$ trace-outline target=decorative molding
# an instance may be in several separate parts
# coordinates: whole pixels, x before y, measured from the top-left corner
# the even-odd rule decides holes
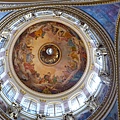
[[[8,50],[6,50],[6,56],[8,56]]]
[[[80,87],[80,89],[83,89],[85,86],[84,82]]]
[[[20,94],[21,92],[24,96],[26,93],[27,92],[21,89],[20,90]]]
[[[67,95],[66,97],[61,98],[62,101],[67,100],[68,100],[68,99]]]
[[[46,100],[44,99],[40,99],[40,102],[46,102]]]
[[[12,77],[12,75],[9,71],[8,74],[11,79]]]
[[[51,1],[48,0],[43,2],[44,1],[39,0],[41,1],[36,2],[38,1],[34,2],[21,2],[23,3],[19,2],[18,3],[16,2],[1,2],[0,5],[0,11],[9,11],[20,10],[24,9],[25,11],[25,9],[38,8],[44,6],[44,7],[48,7],[55,6],[53,7],[58,6],[56,7],[63,6],[74,6],[83,5],[81,6],[86,5],[93,5],[104,4],[108,4],[112,3],[119,2],[119,0],[76,0],[68,1],[70,0],[60,1],[52,1],[52,4]]]
[[[115,60],[116,66],[116,73],[117,87],[117,92],[118,96],[117,94],[118,106],[118,118],[120,118],[120,11],[119,9],[118,17],[116,25],[115,41],[115,49],[116,47],[115,52],[116,58],[115,56],[116,60],[115,58],[116,62]]]
[[[90,66],[90,70],[93,70],[94,66],[94,64],[91,64]]]

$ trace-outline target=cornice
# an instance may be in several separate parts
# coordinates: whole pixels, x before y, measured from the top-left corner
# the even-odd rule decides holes
[[[51,7],[58,6],[82,6],[80,5],[85,6],[96,5],[107,4],[111,4],[119,2],[119,0],[86,0],[82,1],[84,0],[79,1],[81,0],[77,0],[71,1],[68,0],[64,1],[43,1],[45,2],[41,1],[32,3],[34,2],[0,2],[0,11],[12,11],[17,10],[28,9],[42,7],[42,6],[46,7],[50,7],[53,6]]]
[[[115,40],[115,52],[116,58],[115,56],[116,60],[115,62],[117,63],[116,66],[116,73],[117,87],[117,91],[118,97],[117,95],[118,105],[118,116],[120,119],[120,60],[119,62],[120,56],[120,36],[119,38],[120,34],[120,11],[119,9],[118,18],[116,23],[116,27]]]

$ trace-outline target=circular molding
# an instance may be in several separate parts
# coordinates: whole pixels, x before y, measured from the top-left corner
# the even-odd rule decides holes
[[[41,97],[45,99],[51,99],[55,98],[53,99],[64,97],[66,95],[68,95],[79,88],[80,84],[81,86],[83,82],[86,75],[87,75],[89,68],[91,60],[88,47],[86,38],[85,38],[80,34],[79,29],[75,29],[77,28],[70,23],[72,22],[67,22],[66,24],[66,20],[62,18],[62,22],[60,18],[50,17],[49,19],[49,17],[45,19],[45,17],[38,19],[29,22],[28,20],[27,25],[25,23],[21,28],[20,26],[19,31],[17,28],[17,32],[13,33],[15,35],[10,39],[14,40],[9,42],[13,42],[9,44],[9,49],[10,49],[8,57],[8,61],[10,61],[9,66],[11,67],[9,68],[11,72],[13,77],[17,82],[22,89],[23,89],[34,96],[35,95],[39,97]],[[30,89],[26,87],[27,86],[23,84],[19,79],[15,73],[13,67],[12,59],[13,49],[16,42],[16,41],[23,32],[24,31],[29,27],[36,24],[41,22],[42,24],[43,20],[45,23],[45,21],[47,22],[48,21],[57,22],[70,27],[72,29],[78,34],[84,43],[86,49],[87,55],[87,59],[90,59],[88,60],[90,61],[87,60],[87,63],[84,74],[82,75],[81,80],[78,81],[77,84],[73,85],[75,86],[71,88],[72,89],[67,90],[64,92],[58,94],[50,95],[52,94],[48,95],[50,94],[44,95],[46,94],[39,94],[37,91],[37,93]]]
[[[49,66],[53,66],[57,64],[60,60],[62,55],[62,51],[61,50],[56,44],[52,43],[46,43],[44,44],[40,47],[40,48],[38,52],[38,56],[41,63],[42,62],[44,65]]]

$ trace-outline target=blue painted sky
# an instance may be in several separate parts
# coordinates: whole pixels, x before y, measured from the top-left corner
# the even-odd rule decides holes
[[[112,109],[108,115],[105,119],[106,120],[118,120],[118,106],[117,108],[118,104],[117,101],[116,101]]]
[[[0,20],[8,14],[11,12],[0,12]]]
[[[117,4],[109,4],[103,5],[87,6],[76,6],[76,8],[80,9],[86,12],[87,13],[99,22],[105,29],[109,34],[113,41],[114,41],[115,37],[115,30],[116,22],[118,14],[118,12],[120,8],[120,3],[115,3]]]

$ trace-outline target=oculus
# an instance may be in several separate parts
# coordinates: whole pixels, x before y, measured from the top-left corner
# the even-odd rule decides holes
[[[59,47],[52,43],[48,43],[44,45],[40,48],[39,54],[40,56],[39,57],[41,62],[46,65],[53,65],[57,63],[60,59],[61,55],[61,50],[58,48]]]

